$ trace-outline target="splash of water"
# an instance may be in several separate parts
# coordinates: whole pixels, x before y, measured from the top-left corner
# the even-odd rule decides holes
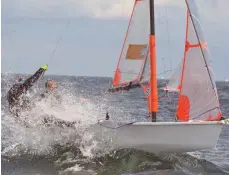
[[[98,149],[96,141],[93,140],[93,133],[88,130],[92,124],[96,123],[101,115],[101,108],[98,108],[98,105],[89,99],[81,98],[80,94],[74,94],[74,88],[68,88],[60,87],[59,92],[61,96],[61,104],[56,104],[50,99],[45,100],[41,101],[36,101],[35,106],[30,111],[26,111],[22,113],[22,118],[28,122],[31,127],[27,128],[21,124],[16,122],[12,116],[7,112],[7,109],[4,110],[5,114],[2,117],[2,125],[3,123],[2,132],[3,137],[2,142],[3,147],[2,154],[4,156],[18,156],[23,154],[42,155],[55,155],[55,144],[64,147],[70,144],[75,147],[81,150],[82,155],[86,157],[93,157],[96,149]],[[42,123],[42,116],[54,116],[59,119],[67,121],[76,121],[75,128],[66,128],[68,127],[61,128],[57,126],[45,127]],[[5,85],[5,89],[9,89],[12,85],[14,81],[6,81],[10,83]],[[12,75],[8,74],[3,78],[7,79],[11,78],[13,80]],[[8,91],[4,91],[5,94]]]

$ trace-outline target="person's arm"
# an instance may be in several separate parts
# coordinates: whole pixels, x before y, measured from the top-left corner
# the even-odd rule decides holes
[[[26,80],[25,81],[23,84],[24,85],[26,89],[28,89],[33,86],[33,84],[37,82],[44,72],[47,70],[48,66],[49,65],[44,65],[37,71],[36,72],[36,73]]]

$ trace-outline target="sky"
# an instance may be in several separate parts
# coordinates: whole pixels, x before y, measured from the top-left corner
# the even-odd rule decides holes
[[[31,0],[2,0],[2,46],[1,51],[2,57],[2,72],[8,72],[32,74],[43,64],[48,63],[49,67],[47,74],[69,75],[80,76],[99,76],[112,77],[116,68],[126,31],[134,0]],[[157,60],[157,70],[158,74],[166,70],[171,68],[170,62],[172,59],[172,68],[176,68],[183,56],[184,44],[185,22],[185,5],[184,0],[155,0],[156,6],[155,12],[156,18]],[[229,52],[228,47],[229,37],[228,33],[229,29],[229,0],[198,0],[198,5],[201,18],[211,55],[215,76],[217,80],[224,80],[229,78]],[[60,41],[58,46],[56,48],[57,41]],[[59,40],[60,36],[63,39]]]

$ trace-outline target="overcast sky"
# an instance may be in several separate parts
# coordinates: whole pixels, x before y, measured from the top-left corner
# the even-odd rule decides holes
[[[44,63],[49,63],[49,67],[48,74],[59,74],[81,76],[105,76],[112,77],[114,73],[126,31],[130,14],[132,9],[134,0],[2,0],[2,72],[32,73]],[[184,0],[166,0],[156,0],[156,20],[158,73],[165,71],[162,57],[164,57],[166,69],[170,67],[170,59],[172,59],[172,65],[174,69],[178,64],[183,55],[184,43],[185,21],[185,7]],[[205,32],[206,39],[211,53],[211,58],[216,78],[223,80],[229,77],[229,18],[229,0],[198,0],[199,9]],[[58,40],[62,34],[62,39],[53,56],[52,61],[50,58]],[[169,12],[166,16],[166,8]],[[68,22],[69,24],[67,28],[65,27]],[[170,36],[170,43],[167,41]],[[167,31],[167,21],[169,26]]]

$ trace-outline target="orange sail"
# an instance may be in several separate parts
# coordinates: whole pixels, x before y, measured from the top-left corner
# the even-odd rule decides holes
[[[200,20],[198,16],[197,7],[194,1],[190,0],[186,0],[187,8],[186,30],[185,47],[183,62],[182,67],[182,71],[180,87],[180,94],[179,94],[177,111],[176,113],[178,120],[186,121],[191,120],[218,120],[221,118],[221,114],[219,105],[218,94],[217,94],[215,82],[212,71],[213,70],[209,69],[210,65],[209,55],[206,42],[203,35],[203,29]]]

